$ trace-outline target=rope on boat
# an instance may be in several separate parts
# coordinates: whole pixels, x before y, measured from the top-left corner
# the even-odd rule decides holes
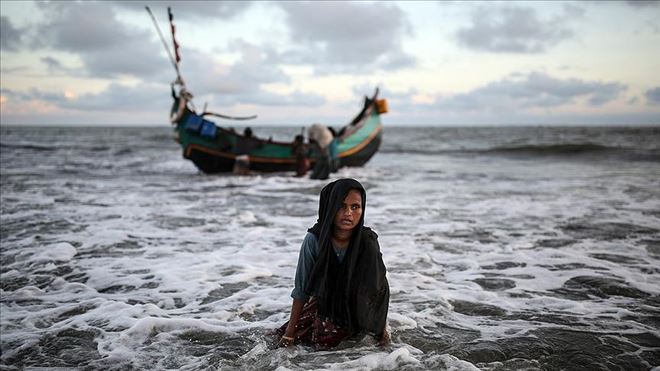
[[[148,6],[144,6],[151,17],[157,32],[162,42],[172,64],[175,69],[177,76],[177,83],[184,85],[184,83],[179,70],[179,67],[174,58],[161,31],[158,23],[156,19]]]

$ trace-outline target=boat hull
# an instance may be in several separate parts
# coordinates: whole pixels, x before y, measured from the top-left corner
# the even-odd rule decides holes
[[[184,152],[184,157],[192,161],[198,169],[205,173],[210,174],[229,172],[233,171],[235,160],[235,155],[231,153],[219,151],[203,146],[193,144],[188,146]],[[379,149],[382,139],[382,130],[363,146],[364,147],[353,153],[340,158],[340,167],[357,167],[364,166],[375,154]],[[250,170],[260,172],[287,172],[296,170],[296,163],[293,157],[287,160],[267,158],[258,158],[250,157]],[[315,160],[311,159],[312,166]]]
[[[246,137],[233,131],[222,128],[187,109],[175,123],[176,127],[177,139],[182,146],[184,158],[191,160],[200,171],[209,174],[232,172],[237,156],[244,153],[249,156],[249,169],[256,172],[288,172],[296,170],[296,161],[293,150],[293,142],[281,142],[267,141],[252,137]],[[340,132],[340,139],[338,147],[339,166],[363,166],[373,157],[378,150],[382,141],[382,126],[379,113],[376,108],[375,99],[366,98],[364,108],[356,118]],[[310,163],[314,165],[316,157],[309,157]],[[175,101],[173,109],[179,106],[179,102]]]

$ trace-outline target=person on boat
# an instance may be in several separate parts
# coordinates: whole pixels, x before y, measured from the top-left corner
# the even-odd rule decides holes
[[[250,162],[249,153],[258,146],[258,142],[253,137],[252,130],[250,127],[246,127],[243,132],[243,136],[236,136],[235,156],[236,155],[234,164],[233,173],[237,175],[250,175]]]
[[[325,349],[333,347],[351,336],[365,332],[374,335],[381,345],[389,344],[389,334],[386,328],[389,300],[389,286],[376,233],[364,225],[366,191],[360,183],[353,179],[340,179],[325,186],[321,191],[317,222],[308,230],[301,247],[295,277],[295,286],[291,294],[293,300],[289,320],[275,332],[280,336],[279,346],[303,344]]]
[[[307,147],[304,142],[304,136],[299,134],[294,139],[292,147],[292,152],[295,158],[296,162],[296,177],[300,177],[304,176],[307,172],[309,168],[309,160],[307,156]]]
[[[314,179],[325,180],[329,178],[329,174],[331,173],[330,162],[328,147],[324,147],[319,144],[316,140],[310,139],[310,147],[311,157],[316,159],[309,178]]]
[[[319,124],[313,124],[308,130],[308,136],[310,139],[310,144],[312,148],[313,154],[316,160],[310,176],[311,179],[318,179],[323,180],[328,179],[331,170],[331,166],[329,150],[329,146],[333,138],[331,133],[326,126]]]
[[[330,171],[333,173],[337,172],[340,166],[340,161],[338,156],[339,152],[338,151],[338,147],[340,140],[336,132],[332,127],[328,126],[329,131],[333,134],[333,138],[329,145],[329,151]]]
[[[244,129],[244,133],[243,134],[245,138],[252,138],[252,130],[249,126]]]

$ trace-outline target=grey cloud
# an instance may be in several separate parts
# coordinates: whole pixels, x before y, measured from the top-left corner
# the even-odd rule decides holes
[[[231,68],[228,74],[230,78],[234,80],[238,83],[256,84],[273,83],[277,82],[286,83],[290,82],[289,76],[285,74],[281,68],[277,66],[274,60],[276,52],[268,47],[258,46],[238,40],[233,42],[230,49],[240,53],[241,57]]]
[[[186,56],[181,65],[184,79],[188,82],[188,87],[199,94],[213,93],[224,94],[248,94],[257,92],[263,84],[274,83],[288,83],[291,79],[270,59],[272,52],[267,49],[241,41],[234,41],[229,49],[240,53],[240,58],[233,65],[224,65],[217,61],[213,55],[195,50],[188,50]]]
[[[453,111],[482,111],[505,112],[518,109],[551,108],[573,103],[580,99],[586,99],[591,106],[599,106],[618,98],[628,87],[618,83],[607,83],[574,79],[558,79],[544,73],[534,72],[524,75],[512,75],[500,81],[496,81],[467,93],[437,99],[434,106]]]
[[[0,16],[0,49],[8,51],[17,51],[20,47],[22,43],[22,35],[23,31],[19,28],[14,27],[14,26],[9,18],[5,16]]]
[[[58,105],[65,101],[66,99],[63,92],[47,92],[36,88],[32,88],[24,92],[11,89],[4,89],[0,89],[0,94],[8,98],[12,102],[25,102],[35,100],[39,100],[44,101]]]
[[[234,41],[229,49],[239,52],[241,56],[233,65],[222,65],[212,55],[193,49],[188,50],[181,64],[183,76],[189,88],[196,96],[195,102],[200,107],[206,101],[212,102],[213,106],[208,109],[214,111],[220,111],[229,106],[241,104],[252,104],[266,106],[320,106],[326,101],[322,95],[298,91],[281,95],[264,90],[264,85],[271,83],[287,83],[291,78],[272,62],[274,51],[240,41]],[[54,104],[63,109],[92,112],[99,111],[134,112],[165,105],[169,102],[169,88],[164,84],[154,84],[142,83],[137,86],[131,86],[112,84],[102,92],[84,94],[74,99],[67,99],[62,92],[52,93],[34,89],[24,92],[3,90],[3,95],[7,95],[12,100],[24,101],[41,100]],[[68,71],[69,67],[65,66],[57,59],[51,56],[41,57],[41,62],[47,66],[50,72]],[[91,54],[95,56],[106,55],[102,50]],[[99,60],[96,68],[105,61]],[[174,73],[170,73],[167,77],[172,78]]]
[[[383,90],[381,94],[382,97],[391,100],[409,102],[411,102],[413,97],[418,94],[418,90],[413,87],[407,90],[403,91],[395,91],[385,88]]]
[[[81,76],[84,74],[80,71],[78,69],[65,66],[60,60],[54,57],[50,56],[42,57],[41,56],[40,61],[46,65],[48,73],[53,74],[58,73],[67,75],[72,76]]]
[[[25,73],[29,72],[29,68],[25,66],[18,66],[14,67],[8,67],[10,68],[2,67],[0,68],[0,72],[3,74],[14,74]]]
[[[412,56],[403,52],[399,53],[398,52],[382,56],[384,57],[379,58],[380,66],[385,70],[392,70],[401,69],[413,66],[416,64],[416,59]]]
[[[516,53],[540,53],[573,36],[573,32],[568,25],[569,20],[579,17],[583,14],[583,9],[570,5],[565,7],[563,13],[547,20],[539,19],[536,12],[533,8],[521,7],[497,7],[493,6],[476,8],[472,15],[472,24],[457,31],[455,36],[460,44],[472,49],[491,52]]]
[[[133,28],[117,20],[113,8],[108,3],[85,3],[54,2],[50,3],[37,3],[46,16],[46,23],[39,25],[37,32],[41,41],[38,46],[78,54],[88,75],[92,77],[112,78],[122,75],[130,75],[141,78],[158,76],[163,79],[168,69],[168,61],[162,56],[162,48],[152,33],[146,30]]]
[[[251,104],[269,106],[320,106],[325,102],[325,98],[320,95],[296,91],[290,94],[280,95],[264,90],[264,85],[274,83],[290,83],[290,78],[276,63],[277,54],[274,49],[266,46],[259,46],[240,40],[235,40],[230,43],[228,51],[240,53],[239,59],[231,65],[222,64],[211,54],[192,49],[187,51],[186,55],[181,64],[183,77],[186,81],[187,87],[200,99],[194,99],[198,105],[206,99],[210,100],[215,107],[209,107],[211,111],[220,110],[225,107],[241,104]]]
[[[130,48],[130,55],[120,55],[127,53],[126,49],[120,47],[103,50],[83,56],[83,59],[91,75],[95,77],[115,77],[121,75],[131,75],[139,78],[148,80],[152,77],[161,81],[175,75],[174,70],[164,56],[152,49],[146,48],[141,49],[135,48]],[[146,39],[142,41],[149,42]]]
[[[384,98],[391,102],[395,102],[403,104],[408,104],[412,102],[412,98],[419,92],[415,87],[408,88],[407,90],[403,91],[392,90],[382,82],[379,82],[375,84],[361,84],[352,86],[352,90],[356,97],[360,98],[366,96],[371,97],[377,87],[379,90],[379,98]]]
[[[654,7],[660,6],[660,2],[656,0],[629,0],[625,3],[633,7],[639,8]]]
[[[325,103],[325,98],[317,94],[298,91],[294,91],[293,93],[282,95],[264,91],[260,91],[255,94],[245,97],[241,101],[235,103],[253,104],[267,106],[297,106],[318,107]]]
[[[397,7],[389,4],[377,3],[343,2],[292,2],[294,3],[279,3],[285,13],[292,40],[297,46],[281,55],[287,63],[300,64],[313,64],[317,70],[335,72],[361,71],[374,68],[387,69],[395,69],[413,66],[416,62],[414,57],[405,53],[402,48],[402,39],[405,34],[411,32],[411,27],[404,13]]]
[[[645,96],[649,105],[660,105],[660,87],[655,87],[657,88],[650,89],[645,92]]]
[[[594,106],[600,106],[605,104],[617,98],[623,92],[627,89],[624,85],[616,83],[597,83],[593,82],[591,83],[586,83],[587,88],[591,87],[593,91],[583,93],[583,95],[590,94],[588,101],[589,105]]]
[[[219,20],[224,20],[232,18],[240,14],[249,8],[253,2],[249,1],[189,1],[172,0],[168,1],[114,1],[115,4],[126,9],[134,10],[140,12],[145,12],[145,6],[149,6],[156,17],[159,18],[167,16],[167,7],[171,7],[175,22],[178,19],[186,19],[197,20],[205,18],[211,18]]]
[[[557,18],[561,18],[568,17],[572,19],[573,20],[584,18],[586,11],[585,9],[576,5],[571,4],[573,3],[563,4],[563,15],[558,16]]]
[[[114,11],[108,3],[76,3],[62,2],[42,3],[37,3],[48,21],[39,26],[39,35],[45,44],[38,46],[48,46],[58,49],[74,52],[86,52],[104,49],[123,42],[124,37],[132,38],[130,34],[124,30],[124,26],[119,23],[114,17]]]
[[[63,109],[69,109],[83,111],[102,111],[106,112],[110,111],[135,112],[144,110],[159,105],[169,97],[169,89],[164,85],[143,84],[136,86],[128,86],[117,84],[111,84],[104,90],[99,93],[89,93],[81,95],[75,99],[68,99],[63,92],[50,92],[41,90],[36,88],[32,88],[25,92],[16,91],[9,89],[2,89],[2,95],[7,96],[10,100],[20,102],[27,102],[37,100],[47,102]]]
[[[53,57],[47,56],[49,57],[43,57],[39,59],[43,62],[43,63],[47,65],[49,71],[62,69],[63,67],[60,61],[57,59]]]
[[[113,83],[100,93],[90,93],[82,95],[74,100],[68,100],[61,104],[61,107],[66,108],[87,111],[138,111],[149,110],[163,102],[169,95],[169,89],[163,85],[151,84],[142,84],[135,86],[127,86]]]

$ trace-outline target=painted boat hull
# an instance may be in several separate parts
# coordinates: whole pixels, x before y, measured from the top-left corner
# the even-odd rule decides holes
[[[246,139],[243,135],[217,126],[213,136],[201,135],[199,130],[190,130],[190,122],[204,121],[204,125],[216,125],[191,111],[186,107],[185,111],[179,120],[174,123],[176,127],[177,139],[183,150],[183,157],[193,162],[198,169],[205,173],[210,174],[232,172],[237,154],[238,142],[247,140],[252,148],[247,153],[249,157],[250,170],[257,172],[288,172],[296,170],[296,162],[293,152],[293,142],[275,142],[252,138]],[[362,111],[351,123],[345,127],[345,134],[340,136],[341,140],[338,147],[339,167],[349,166],[354,167],[362,166],[368,162],[379,149],[382,139],[382,126],[374,95],[371,99],[365,97],[365,105]],[[175,100],[173,110],[179,106],[179,101]],[[312,157],[310,160],[312,167],[316,159]]]

